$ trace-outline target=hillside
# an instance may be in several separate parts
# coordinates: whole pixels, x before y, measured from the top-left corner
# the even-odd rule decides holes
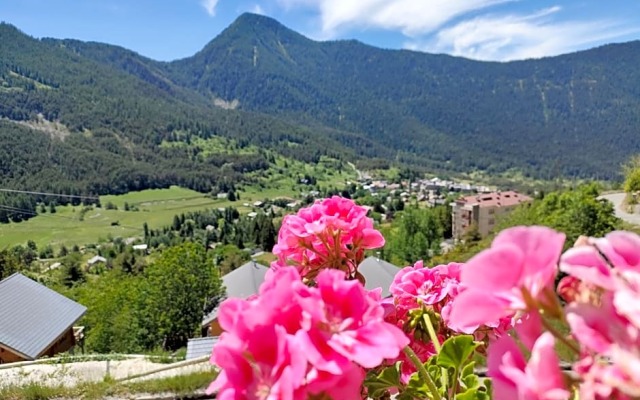
[[[620,162],[640,148],[636,121],[640,118],[640,73],[634,66],[640,64],[640,42],[612,45],[578,53],[544,59],[503,63],[480,62],[443,55],[377,49],[355,41],[313,42],[267,17],[245,14],[193,57],[169,63],[168,69],[175,81],[196,89],[204,95],[239,102],[241,108],[284,116],[309,125],[319,124],[333,128],[363,133],[388,147],[397,159],[427,166],[444,165],[457,170],[488,169],[496,172],[515,167],[540,177],[551,178],[559,175],[610,178],[618,173]]]
[[[478,62],[460,58],[407,51],[382,50],[354,41],[315,42],[266,17],[245,13],[194,56],[168,63],[153,61],[121,47],[75,40],[33,39],[7,23],[0,26],[0,186],[84,194],[114,194],[176,184],[203,192],[244,180],[245,173],[269,167],[264,154],[204,154],[198,146],[161,146],[171,142],[191,143],[192,139],[220,136],[233,139],[242,146],[255,145],[306,162],[316,162],[322,154],[360,163],[361,167],[398,163],[425,170],[486,171],[492,174],[514,169],[537,178],[574,177],[617,178],[621,161],[640,150],[636,126],[640,116],[640,42],[631,42],[552,58],[504,63]]]
[[[328,135],[311,135],[309,129],[265,115],[242,111],[224,110],[212,105],[206,97],[192,90],[173,83],[155,63],[136,54],[113,46],[49,39],[37,40],[29,37],[10,25],[0,23],[0,181],[0,187],[86,195],[117,194],[130,191],[179,185],[203,192],[228,186],[243,180],[246,173],[267,168],[269,163],[264,154],[231,154],[223,149],[217,153],[205,153],[198,146],[178,147],[161,145],[176,141],[190,143],[192,137],[208,138],[220,136],[236,140],[241,147],[253,144],[276,148],[282,155],[309,162],[317,161],[321,155],[351,157]],[[9,203],[22,207],[13,197]]]

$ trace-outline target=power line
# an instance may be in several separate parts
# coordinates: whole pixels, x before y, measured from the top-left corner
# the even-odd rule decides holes
[[[74,198],[84,199],[99,200],[99,197],[92,196],[74,195],[64,194],[45,192],[41,192],[21,190],[7,189],[0,188],[0,192],[18,193],[25,194],[30,194],[48,196]]]

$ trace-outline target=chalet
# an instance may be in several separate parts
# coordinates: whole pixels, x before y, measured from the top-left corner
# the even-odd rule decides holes
[[[86,307],[79,304],[17,272],[0,282],[0,338],[0,363],[7,363],[23,361],[29,361],[67,351],[73,348],[77,342],[74,333],[74,324],[86,313]]]

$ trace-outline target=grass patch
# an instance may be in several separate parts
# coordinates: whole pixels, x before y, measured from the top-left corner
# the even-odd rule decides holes
[[[184,375],[146,381],[131,383],[123,385],[125,389],[129,393],[162,393],[167,392],[174,393],[178,395],[185,395],[192,394],[199,390],[206,389],[210,383],[215,379],[215,372],[212,370],[193,373],[188,375]]]
[[[169,393],[179,396],[188,396],[206,388],[216,377],[216,372],[213,368],[209,371],[204,371],[178,376],[127,383],[118,383],[108,379],[102,382],[83,383],[74,387],[57,386],[53,387],[44,386],[38,382],[34,382],[23,385],[0,387],[0,399],[7,400],[33,400],[66,399],[100,400],[108,396],[114,396],[126,398],[136,394],[146,394]]]

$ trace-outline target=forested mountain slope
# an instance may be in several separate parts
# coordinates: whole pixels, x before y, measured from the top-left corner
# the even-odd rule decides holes
[[[571,177],[615,178],[624,159],[640,150],[638,127],[640,112],[640,42],[607,46],[559,57],[504,63],[478,62],[460,58],[407,51],[382,50],[354,41],[315,42],[266,17],[245,13],[194,56],[168,63],[154,61],[122,48],[106,44],[54,39],[33,39],[9,24],[0,24],[0,136],[2,186],[99,194],[178,184],[205,191],[225,181],[240,181],[244,172],[267,166],[263,155],[203,155],[198,148],[173,148],[165,143],[220,135],[310,162],[325,154],[366,164],[378,160],[433,170],[471,171],[479,168],[494,174],[512,168],[540,178]]]
[[[481,168],[497,171],[516,167],[542,177],[569,176],[613,177],[618,171],[620,162],[640,148],[637,123],[640,119],[640,69],[640,42],[612,45],[558,57],[505,63],[480,62],[443,55],[377,49],[355,41],[314,42],[263,16],[245,14],[195,55],[169,64],[168,69],[175,81],[198,90],[205,95],[231,101],[237,98],[241,108],[261,111],[344,130],[359,132],[384,143],[409,162],[446,164],[455,169]]]

